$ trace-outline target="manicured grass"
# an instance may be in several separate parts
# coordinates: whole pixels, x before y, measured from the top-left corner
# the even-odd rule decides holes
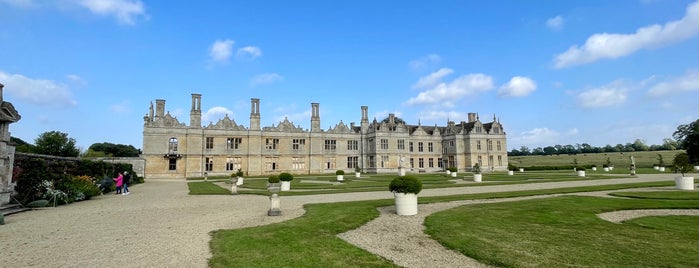
[[[212,233],[211,250],[214,256],[208,261],[211,267],[338,267],[392,267],[393,263],[355,247],[337,238],[336,234],[354,229],[379,216],[376,207],[393,205],[393,200],[370,201],[320,204],[311,204],[304,207],[306,212],[302,217],[285,222],[257,227],[232,230],[220,230]],[[632,184],[582,187],[528,191],[446,196],[419,198],[421,203],[474,199],[494,198],[588,191],[672,185],[672,182],[653,182]]]
[[[226,194],[230,195],[232,193],[228,190],[214,184],[210,182],[188,182],[189,194],[192,195],[226,195]]]
[[[630,156],[634,156],[637,168],[649,168],[652,170],[653,164],[658,164],[658,154],[661,154],[665,165],[671,165],[672,160],[677,153],[684,152],[683,150],[676,150],[674,151],[651,151],[629,152],[580,154],[572,155],[563,154],[559,155],[539,156],[514,156],[508,157],[508,161],[513,165],[520,167],[543,166],[557,166],[572,165],[574,158],[578,160],[579,165],[596,165],[599,170],[603,169],[601,165],[606,164],[607,157],[616,168],[611,172],[618,172],[627,173],[631,163]]]
[[[664,200],[618,199],[576,196],[565,196],[536,200],[487,204],[475,206],[463,206],[433,214],[425,219],[426,232],[444,245],[487,264],[506,267],[696,267],[699,262],[699,230],[697,226],[698,217],[687,217],[693,220],[673,220],[679,232],[658,221],[652,221],[658,228],[647,228],[637,224],[615,224],[599,219],[596,214],[615,210],[661,208],[698,208],[699,204],[696,200]]]
[[[641,192],[618,192],[610,193],[610,195],[621,197],[635,198],[646,199],[659,199],[682,200],[699,200],[699,192],[695,191],[645,191]]]

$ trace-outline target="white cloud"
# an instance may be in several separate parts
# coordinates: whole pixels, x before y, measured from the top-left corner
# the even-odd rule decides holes
[[[444,77],[449,75],[453,73],[453,70],[448,68],[441,68],[441,69],[426,76],[420,78],[417,83],[416,82],[413,86],[414,89],[425,88],[433,87],[435,85],[441,82]]]
[[[229,39],[224,40],[216,40],[211,46],[209,52],[211,59],[216,62],[225,62],[229,59],[232,54],[232,49],[235,42]]]
[[[69,74],[65,76],[67,78],[74,83],[80,85],[80,86],[84,86],[87,85],[87,81],[86,81],[79,76],[74,74]]]
[[[493,78],[484,74],[477,73],[475,74],[469,74],[461,76],[448,83],[441,82],[421,92],[415,97],[409,99],[406,104],[410,105],[429,104],[439,104],[448,107],[453,107],[458,100],[468,95],[473,95],[483,91],[489,90],[493,88]]]
[[[531,79],[527,77],[515,76],[507,83],[500,88],[498,95],[502,97],[522,97],[527,96],[536,90],[537,86],[535,82]]]
[[[253,46],[247,46],[242,48],[238,49],[237,54],[237,56],[244,59],[248,59],[252,60],[262,55],[262,52],[260,48]]]
[[[207,126],[209,122],[211,122],[215,124],[218,120],[224,118],[226,114],[227,116],[228,114],[229,118],[233,118],[233,112],[230,110],[224,107],[217,106],[211,108],[205,112],[202,116],[202,124]]]
[[[50,80],[38,79],[34,79],[18,74],[11,74],[0,71],[0,81],[5,84],[4,91],[8,96],[16,98],[16,100],[44,107],[69,107],[76,106],[78,102],[73,99],[71,90],[66,85],[60,84]]]
[[[77,4],[88,9],[92,12],[99,15],[116,17],[119,23],[130,25],[135,24],[136,17],[147,17],[143,3],[139,0],[77,0]]]
[[[251,85],[254,86],[265,84],[268,84],[276,82],[283,81],[284,77],[276,73],[264,73],[266,74],[262,74],[254,76],[251,80]]]
[[[614,106],[624,103],[627,98],[627,94],[628,90],[622,81],[616,81],[607,85],[600,87],[587,90],[580,93],[576,96],[581,107],[586,108],[598,108]]]
[[[543,143],[548,145],[553,144],[558,140],[561,135],[560,133],[554,130],[545,127],[543,128],[536,128],[522,132],[512,136],[512,141],[507,143],[526,145],[527,146],[541,146]]]
[[[618,34],[600,33],[590,36],[581,48],[576,45],[570,47],[567,51],[555,56],[554,63],[556,68],[561,68],[594,62],[601,59],[613,59],[629,55],[641,49],[647,49],[661,47],[690,38],[699,34],[699,1],[688,5],[685,16],[679,20],[668,22],[663,26],[657,24],[644,27],[637,29],[635,33],[631,34]]]
[[[392,113],[397,117],[403,119],[402,116],[403,116],[402,112],[398,111],[394,111],[382,110],[384,111],[379,111],[375,113],[374,114],[374,118],[375,118],[379,121],[380,121],[386,118]],[[374,119],[369,119],[372,120]]]
[[[648,91],[648,96],[658,96],[681,92],[686,91],[694,91],[699,90],[699,69],[687,71],[683,76],[673,78],[669,80],[657,83],[651,87]]]
[[[546,22],[546,26],[550,29],[556,31],[560,30],[563,28],[564,24],[564,19],[559,14],[558,16],[551,18],[549,18]]]
[[[110,111],[114,113],[121,114],[126,114],[130,112],[128,102],[123,102],[111,105],[110,107]]]
[[[447,120],[456,121],[463,121],[467,120],[467,113],[463,113],[455,111],[445,111],[431,110],[429,111],[423,111],[418,114],[420,120],[423,120],[437,122],[447,122]],[[444,124],[439,124],[442,125]]]
[[[416,70],[420,70],[425,69],[431,66],[433,66],[441,62],[441,58],[439,55],[435,54],[430,54],[418,59],[409,62],[409,65],[411,69]]]

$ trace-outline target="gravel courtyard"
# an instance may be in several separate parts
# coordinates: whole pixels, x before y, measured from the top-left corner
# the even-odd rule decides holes
[[[0,226],[0,266],[11,267],[205,267],[211,255],[209,251],[210,231],[221,229],[234,229],[280,222],[301,216],[305,211],[301,208],[304,204],[393,198],[390,192],[373,192],[300,196],[281,196],[283,216],[271,217],[266,215],[269,204],[268,197],[251,195],[217,196],[190,196],[184,180],[167,180],[151,179],[145,183],[132,187],[132,194],[125,196],[110,194],[96,197],[92,200],[54,208],[47,208],[6,216],[4,225]],[[642,175],[637,178],[528,184],[501,186],[465,187],[423,190],[419,196],[429,196],[541,189],[636,182],[673,180],[671,174],[656,175]],[[421,233],[422,221],[428,214],[460,204],[456,203],[422,204],[419,216],[403,217],[416,232]],[[370,232],[345,233],[343,238],[359,246],[382,239],[374,235]],[[384,219],[392,217],[389,208],[381,208],[382,216],[359,229],[365,231],[374,225],[388,224]],[[434,242],[435,254],[451,254]],[[390,259],[397,257],[384,252],[366,249]],[[407,267],[422,267],[424,263],[398,263]],[[479,265],[465,261],[455,265],[462,267]],[[431,263],[438,264],[438,259]]]

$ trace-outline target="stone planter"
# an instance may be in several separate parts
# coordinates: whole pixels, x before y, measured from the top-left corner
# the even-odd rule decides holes
[[[336,175],[337,177],[337,181],[344,181],[344,175]]]
[[[267,186],[269,192],[275,194],[280,192],[281,190],[281,183],[268,183]]]
[[[653,166],[653,169],[657,171],[658,169],[659,171],[659,166]]]
[[[694,170],[697,171],[699,171],[699,166],[694,166]]]
[[[281,181],[281,191],[290,191],[290,181]]]
[[[413,215],[417,214],[417,195],[412,193],[394,193],[395,199],[396,213],[399,215]]]
[[[243,185],[244,181],[244,177],[238,177],[238,179],[236,185],[241,186],[239,185]]]
[[[611,171],[615,168],[612,166],[610,166],[609,169]]]
[[[457,177],[457,172],[452,172],[451,175],[451,177]]]
[[[359,172],[355,172],[355,176],[356,178],[360,178],[361,177],[361,173]]]
[[[592,171],[597,171],[597,168],[596,167],[592,167]]]
[[[675,180],[676,188],[680,190],[694,190],[694,177],[689,177],[679,176],[675,178]]]
[[[603,171],[608,172],[610,171],[609,167],[603,167]]]
[[[524,172],[524,168],[519,168],[519,172]]]
[[[449,175],[450,175],[451,172],[448,170],[446,170],[446,174]]]
[[[577,170],[577,176],[581,177],[585,177],[586,173],[585,170]]]
[[[508,175],[511,175],[509,176],[514,175],[514,171],[512,170],[508,170]]]
[[[270,199],[270,208],[268,211],[268,216],[277,216],[281,215],[281,202],[279,197],[278,194],[280,192],[282,183],[268,183],[268,189],[272,194],[269,199]]]
[[[661,167],[663,166],[659,167],[659,171],[661,172],[665,172],[665,167]]]
[[[473,177],[473,181],[476,182],[482,182],[482,174],[478,173],[476,174],[474,174]]]

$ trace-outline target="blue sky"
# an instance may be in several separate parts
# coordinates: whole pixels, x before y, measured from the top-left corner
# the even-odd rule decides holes
[[[664,138],[669,138],[678,126],[699,118],[699,2],[675,0],[562,1],[164,1],[133,0],[0,0],[0,83],[5,84],[4,99],[13,103],[23,118],[9,127],[12,135],[31,143],[43,132],[56,130],[67,133],[84,150],[93,143],[108,142],[142,147],[143,118],[152,100],[166,99],[166,110],[188,125],[192,93],[202,93],[203,123],[215,122],[227,114],[239,124],[248,126],[251,98],[261,99],[262,126],[276,125],[285,118],[309,129],[311,102],[320,103],[321,126],[324,130],[339,123],[360,122],[361,106],[368,105],[370,118],[382,119],[391,112],[413,124],[444,125],[447,120],[462,121],[470,111],[478,113],[483,122],[497,116],[508,134],[508,149],[582,143],[600,146],[644,140],[647,144],[661,144]]]

